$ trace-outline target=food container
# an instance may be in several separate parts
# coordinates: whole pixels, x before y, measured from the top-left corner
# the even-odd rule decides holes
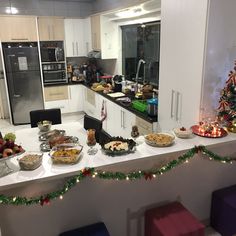
[[[157,107],[158,103],[157,98],[154,98],[147,100],[147,112],[149,116],[157,116]]]
[[[183,139],[192,137],[192,131],[191,129],[187,129],[187,128],[182,127],[180,128],[174,128],[174,130],[173,130],[175,134],[178,138],[183,138]]]
[[[37,123],[38,127],[41,132],[48,132],[51,128],[52,122],[48,120],[44,120],[42,121],[41,121]]]
[[[42,161],[42,158],[43,154],[38,152],[27,152],[18,159],[19,164],[21,169],[24,170],[33,170],[37,168],[41,165]]]
[[[151,133],[145,136],[145,141],[148,145],[156,147],[166,147],[172,145],[174,143],[174,139],[175,139],[174,135],[167,133]]]
[[[141,112],[145,112],[147,109],[147,102],[142,100],[134,100],[132,103],[132,107],[137,110]]]
[[[64,144],[58,145],[52,148],[51,152],[49,154],[54,164],[75,164],[80,160],[83,148],[84,147],[78,144],[74,144],[70,143],[72,144]]]

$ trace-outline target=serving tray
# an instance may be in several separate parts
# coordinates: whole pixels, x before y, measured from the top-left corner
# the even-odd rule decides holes
[[[40,145],[40,150],[43,152],[47,152],[51,150],[52,148],[50,146],[49,141],[45,141],[44,143],[43,141]],[[78,143],[79,140],[78,137],[72,136],[65,136],[65,137],[69,138],[65,140],[64,144],[69,143],[74,143],[74,144]]]
[[[125,155],[131,153],[135,152],[136,150],[136,142],[132,139],[125,139],[121,137],[112,137],[112,138],[108,140],[104,143],[101,144],[102,150],[106,155],[113,156]],[[116,141],[127,142],[128,144],[128,150],[113,150],[107,149],[105,148],[105,144],[110,143],[108,142],[113,142],[111,141]]]
[[[65,130],[59,130],[55,129],[50,131],[49,131],[40,135],[39,136],[39,141],[46,141],[52,137],[55,136],[59,135],[63,135],[65,134]]]

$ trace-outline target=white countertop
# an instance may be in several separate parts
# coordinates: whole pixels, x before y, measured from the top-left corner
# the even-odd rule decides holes
[[[44,153],[42,165],[38,169],[31,171],[24,171],[20,170],[0,178],[0,190],[2,190],[24,184],[30,181],[39,181],[75,175],[76,172],[86,167],[99,167],[99,170],[106,166],[113,165],[115,166],[118,163],[129,162],[145,158],[146,158],[148,162],[148,158],[157,158],[157,162],[160,155],[169,156],[166,154],[172,154],[186,151],[192,148],[196,145],[212,146],[236,141],[236,134],[229,133],[225,138],[206,138],[193,135],[193,138],[185,139],[176,138],[175,142],[172,146],[159,148],[160,147],[151,147],[144,142],[144,137],[139,137],[138,140],[142,143],[137,146],[137,150],[133,153],[122,156],[111,157],[103,154],[99,145],[97,144],[98,151],[96,155],[91,156],[87,154],[88,147],[86,144],[86,132],[79,122],[66,123],[68,124],[53,125],[51,129],[61,129],[66,130],[66,135],[77,136],[81,145],[84,147],[82,157],[78,163],[74,165],[58,165],[52,164],[48,153]],[[27,151],[39,151],[40,140],[38,140],[39,132],[38,128],[29,128],[16,131],[16,143],[21,145]],[[10,163],[18,167],[17,156],[9,160]],[[180,155],[178,154],[176,158]]]

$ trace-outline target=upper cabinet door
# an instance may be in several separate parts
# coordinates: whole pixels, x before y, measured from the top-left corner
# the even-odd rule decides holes
[[[97,50],[101,51],[101,55],[102,59],[113,59],[118,58],[118,51],[119,53],[121,43],[119,41],[119,27],[117,23],[115,22],[110,21],[108,17],[100,15],[94,15],[96,16],[91,16],[91,28],[92,48],[93,50]]]
[[[65,32],[65,42],[66,56],[69,57],[74,57],[75,55],[75,49],[74,34],[73,21],[75,20],[71,19],[66,19],[64,20]]]
[[[100,26],[100,15],[94,15],[96,16],[91,16],[91,31],[92,45],[92,49],[95,50],[101,50],[101,43]]]
[[[39,17],[38,20],[39,39],[41,41],[60,40],[64,40],[65,36],[64,35],[64,20],[63,18],[49,17]]]
[[[88,53],[91,49],[91,34],[89,28],[90,30],[90,20],[91,19],[88,18],[84,19],[65,19],[64,24],[65,22],[65,31],[66,51],[66,56],[69,57],[86,57]]]
[[[16,42],[23,41],[21,42],[28,41],[36,41],[38,40],[37,36],[36,19],[35,17],[14,16],[1,16],[0,19],[0,38],[2,42]]]

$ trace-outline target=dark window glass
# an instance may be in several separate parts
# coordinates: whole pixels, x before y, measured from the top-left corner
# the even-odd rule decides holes
[[[143,62],[140,67],[139,74],[139,82],[148,82],[153,85],[158,86],[159,76],[159,65],[160,43],[160,21],[156,22],[151,22],[143,24],[139,24],[122,26],[122,72],[126,77],[127,80],[135,80],[137,69],[138,63],[141,58],[146,62],[144,66]]]

